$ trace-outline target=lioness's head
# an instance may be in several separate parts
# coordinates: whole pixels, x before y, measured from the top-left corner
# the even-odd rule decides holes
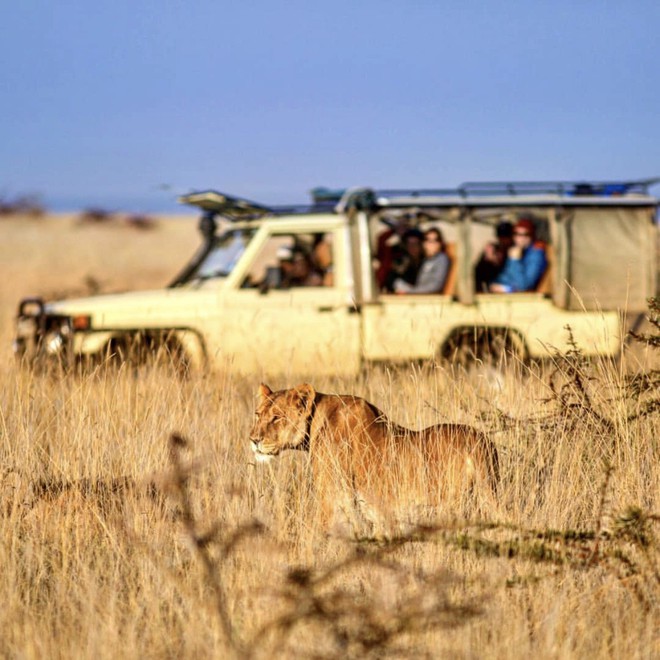
[[[287,449],[306,449],[308,443],[309,423],[313,411],[316,392],[310,384],[303,384],[292,389],[273,392],[266,384],[261,384],[259,388],[260,402],[256,409],[254,423],[250,432],[251,445],[257,460],[267,461]]]

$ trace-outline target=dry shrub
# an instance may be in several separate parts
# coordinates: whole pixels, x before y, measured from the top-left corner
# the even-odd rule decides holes
[[[97,225],[113,223],[116,219],[116,214],[100,207],[91,207],[81,212],[78,217],[78,223],[84,225]]]
[[[157,228],[158,224],[157,220],[149,215],[141,214],[129,214],[124,218],[124,222],[127,227],[141,231],[148,231]]]
[[[19,195],[13,199],[9,199],[4,197],[0,197],[0,216],[15,216],[19,215],[34,218],[40,218],[44,217],[46,210],[42,200],[40,196],[36,194]]]
[[[268,531],[258,521],[229,525],[218,522],[203,531],[196,517],[188,486],[190,474],[182,455],[189,444],[182,436],[174,434],[170,439],[172,483],[180,505],[184,527],[213,591],[216,612],[228,645],[237,656],[312,655],[327,647],[322,653],[334,657],[360,657],[367,653],[379,655],[389,651],[410,652],[416,634],[464,625],[480,613],[479,604],[467,598],[455,599],[448,594],[453,580],[443,568],[429,572],[414,568],[394,554],[401,541],[372,547],[360,545],[339,561],[318,567],[300,566],[288,568],[280,585],[273,585],[263,594],[280,606],[271,609],[272,615],[258,627],[251,639],[241,641],[227,604],[227,593],[221,577],[223,567],[239,544],[253,536],[263,537]],[[296,639],[297,630],[307,627],[315,631],[314,645]]]
[[[77,222],[82,225],[116,225],[120,221],[124,227],[141,231],[147,231],[155,229],[158,225],[158,221],[154,218],[146,214],[132,213],[123,216],[115,212],[109,211],[100,207],[93,207],[85,210],[79,214]]]

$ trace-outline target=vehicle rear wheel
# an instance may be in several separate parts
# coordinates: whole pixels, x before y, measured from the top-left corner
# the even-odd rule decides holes
[[[442,347],[440,353],[441,358],[455,365],[466,367],[476,363],[483,363],[493,366],[501,367],[509,363],[519,363],[525,361],[528,356],[524,341],[518,333],[506,328],[476,327],[455,329]]]

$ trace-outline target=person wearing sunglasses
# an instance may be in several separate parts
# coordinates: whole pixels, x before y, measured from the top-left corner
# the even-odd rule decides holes
[[[394,280],[394,291],[399,294],[423,294],[442,293],[450,265],[449,258],[445,251],[445,245],[442,233],[438,228],[432,227],[424,233],[423,243],[424,259],[421,265],[414,286],[400,278]]]
[[[504,266],[490,287],[490,292],[503,293],[533,291],[540,280],[547,267],[547,260],[543,244],[535,241],[535,226],[532,220],[528,218],[520,218],[515,225],[513,232],[513,245],[509,248]]]

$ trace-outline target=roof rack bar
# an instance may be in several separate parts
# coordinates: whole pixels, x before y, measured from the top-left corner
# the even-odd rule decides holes
[[[483,195],[506,194],[512,195],[525,194],[591,195],[597,195],[612,196],[633,193],[647,194],[649,187],[660,182],[659,178],[651,178],[639,180],[616,180],[596,181],[590,180],[568,181],[528,181],[506,182],[468,182],[461,184],[460,189],[465,191],[466,195]]]
[[[396,189],[376,190],[375,193],[377,196],[388,197],[394,197],[403,196],[414,197],[435,196],[448,197],[463,196],[461,189]]]
[[[466,182],[454,189],[385,189],[376,191],[377,197],[406,197],[410,198],[427,196],[440,197],[456,197],[471,198],[483,196],[495,196],[546,195],[573,196],[617,196],[635,193],[642,194],[648,194],[648,188],[660,182],[660,178],[651,178],[642,180],[608,181],[591,181],[587,180],[573,181],[532,181]]]

